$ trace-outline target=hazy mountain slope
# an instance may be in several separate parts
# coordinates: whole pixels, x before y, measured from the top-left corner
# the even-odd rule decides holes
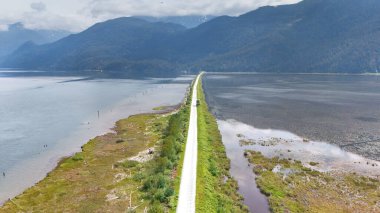
[[[136,18],[142,19],[151,22],[157,22],[172,23],[181,25],[186,27],[187,28],[193,28],[199,26],[199,25],[211,20],[216,17],[214,16],[170,16],[160,17],[142,16],[137,16]]]
[[[70,36],[52,44],[38,46],[30,44],[26,44],[6,60],[3,66],[56,70],[76,70],[91,69],[120,70],[140,75],[151,74],[172,74],[182,70],[198,71],[202,69],[210,71],[244,71],[267,72],[348,72],[352,73],[375,72],[380,69],[380,0],[306,0],[297,4],[274,7],[263,7],[238,17],[222,16],[187,30],[183,26],[166,23],[152,23],[133,18],[121,18],[98,24],[79,34]]]
[[[182,26],[174,24],[154,23],[150,23],[139,19],[131,18],[119,18],[97,24],[78,34],[71,35],[54,43],[45,45],[38,45],[28,44],[19,49],[7,60],[5,64],[11,66],[17,66],[23,68],[43,69],[56,70],[84,70],[88,69],[125,70],[138,71],[148,69],[156,70],[167,69],[171,67],[171,62],[168,62],[166,56],[169,55],[169,51],[164,53],[165,47],[160,44],[166,43],[166,37],[186,29]]]
[[[38,44],[42,44],[56,41],[68,35],[70,33],[65,31],[43,30],[33,30],[27,29],[20,23],[9,25],[9,26],[7,31],[0,31],[0,58],[10,54],[23,44],[28,41],[32,41]]]

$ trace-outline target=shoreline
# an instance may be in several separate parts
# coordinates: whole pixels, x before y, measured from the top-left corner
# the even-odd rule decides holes
[[[286,73],[280,72],[282,73],[270,72],[207,72],[208,74],[223,75],[223,74],[230,75],[238,74],[241,75],[285,75],[318,75],[337,76],[380,76],[380,73],[373,72],[355,73],[317,73],[319,72],[312,73],[314,72],[308,73]]]
[[[49,150],[41,152],[41,154],[32,156],[32,158],[23,160],[20,164],[16,164],[11,170],[7,171],[6,176],[3,183],[4,187],[3,195],[0,204],[2,207],[9,198],[13,198],[21,194],[26,190],[36,185],[46,178],[51,172],[57,168],[62,160],[69,158],[81,150],[79,146],[82,146],[95,137],[112,133],[116,123],[123,118],[141,114],[143,110],[145,114],[162,114],[168,111],[174,111],[179,109],[186,97],[184,95],[186,90],[187,84],[179,83],[180,84],[167,85],[163,87],[158,85],[153,88],[149,89],[149,93],[142,91],[132,96],[122,100],[114,104],[104,111],[101,117],[101,121],[96,120],[99,124],[91,122],[91,129],[87,129],[88,125],[81,125],[72,133],[55,144],[51,146],[49,144]],[[161,97],[154,94],[158,91],[163,90],[163,94],[174,88],[183,88],[184,93],[170,93],[170,98],[165,100],[154,101]],[[153,109],[157,104],[166,106],[175,102],[179,103],[158,111]],[[152,100],[139,109],[138,106],[146,102],[146,98]],[[177,96],[181,96],[179,102],[173,101]],[[28,179],[22,178],[21,174],[27,174]],[[79,141],[84,141],[80,143],[75,143]],[[136,106],[129,107],[132,104]],[[150,95],[154,98],[149,98]],[[126,107],[129,110],[125,111]]]
[[[12,202],[12,200],[19,196],[21,196],[29,189],[34,187],[46,179],[52,173],[57,169],[58,169],[63,162],[71,158],[77,154],[78,153],[83,152],[83,147],[79,151],[75,151],[65,156],[59,157],[59,159],[54,161],[49,164],[48,168],[51,168],[49,172],[45,173],[44,177],[40,180],[36,182],[31,186],[27,188],[26,188],[20,193],[14,196],[13,197],[3,201],[0,200],[0,208],[6,203],[9,201]],[[167,114],[174,113],[180,109],[182,105],[179,104],[174,106],[169,106],[168,105],[169,109],[160,110],[145,113],[138,114],[134,114],[130,116],[127,118],[122,118],[115,122],[113,127],[104,133],[94,137],[94,138],[90,139],[81,146],[82,147],[91,142],[93,140],[98,137],[103,137],[109,134],[113,134],[117,123],[128,118],[141,115],[163,115]],[[55,165],[53,166],[50,165]]]
[[[18,208],[22,210],[23,208],[17,204],[19,198],[28,195],[29,191],[33,190],[33,189],[38,187],[48,181],[48,179],[55,175],[56,172],[66,165],[68,161],[74,161],[72,160],[78,158],[82,160],[80,156],[85,152],[88,146],[92,146],[92,143],[100,138],[107,138],[111,135],[117,135],[120,123],[136,118],[141,117],[156,117],[158,118],[163,117],[167,117],[178,112],[184,105],[186,98],[185,96],[183,103],[172,106],[165,106],[163,110],[160,110],[144,113],[132,115],[127,118],[121,119],[116,122],[115,123],[114,127],[110,129],[111,131],[93,138],[88,141],[81,147],[81,151],[73,153],[72,155],[63,157],[58,161],[56,162],[56,166],[49,172],[48,172],[44,178],[37,182],[32,186],[26,189],[21,193],[13,198],[6,201],[0,205],[0,209],[5,208],[10,205],[14,205]],[[152,148],[156,142],[155,141],[152,145],[148,145],[146,148],[145,145],[140,145],[139,152],[135,152],[135,157],[140,155],[147,150]],[[141,163],[145,162],[143,160]],[[7,212],[7,210],[4,211]]]

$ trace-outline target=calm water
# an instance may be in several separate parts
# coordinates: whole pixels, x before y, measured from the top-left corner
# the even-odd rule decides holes
[[[222,120],[233,119],[263,129],[271,129],[286,130],[311,140],[324,141],[338,145],[345,149],[375,160],[380,160],[380,76],[318,75],[247,75],[207,75],[205,79],[205,86],[209,102],[214,113]]]
[[[9,198],[15,196],[41,179],[54,167],[59,159],[80,150],[81,146],[91,138],[109,131],[113,126],[115,121],[133,114],[145,112],[151,112],[153,107],[179,104],[183,98],[192,77],[169,79],[130,80],[126,79],[89,79],[81,77],[11,77],[0,74],[0,203]],[[4,171],[6,176],[1,175]]]
[[[380,145],[380,76],[321,75],[284,75],[250,74],[207,74],[204,79],[204,84],[207,100],[213,113],[217,116],[219,125],[228,155],[232,160],[231,165],[231,173],[239,182],[240,190],[252,212],[266,212],[267,204],[257,189],[252,171],[243,155],[244,149],[252,149],[260,151],[268,157],[275,156],[291,157],[305,162],[312,161],[320,162],[318,170],[332,170],[336,169],[353,170],[364,174],[379,175]],[[244,139],[253,142],[247,146],[239,144],[240,139],[236,134],[242,134]],[[304,138],[309,139],[308,143],[303,142]]]

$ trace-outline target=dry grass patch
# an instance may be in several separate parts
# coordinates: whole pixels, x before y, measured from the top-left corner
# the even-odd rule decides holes
[[[82,147],[82,152],[76,154],[59,162],[57,168],[48,174],[46,178],[17,197],[0,208],[0,212],[117,212],[124,212],[129,209],[133,209],[137,211],[143,211],[149,204],[142,199],[142,193],[139,189],[141,182],[133,178],[133,175],[144,169],[144,163],[119,164],[118,161],[137,155],[138,153],[153,147],[161,139],[169,118],[161,115],[136,115],[127,119],[121,120],[116,123],[115,132],[94,138]]]

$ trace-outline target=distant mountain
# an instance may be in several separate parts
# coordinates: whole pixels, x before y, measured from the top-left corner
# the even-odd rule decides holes
[[[161,17],[141,16],[137,16],[136,18],[142,19],[151,22],[157,22],[172,23],[179,24],[186,27],[187,28],[193,28],[198,26],[215,18],[215,16],[171,16]]]
[[[196,72],[202,69],[209,71],[239,71],[272,72],[338,72],[351,73],[374,72],[380,69],[380,0],[306,0],[297,4],[272,7],[263,7],[238,17],[232,17],[224,16],[215,18],[194,28],[188,29],[179,25],[159,22],[153,23],[134,18],[122,18],[100,23],[77,35],[73,35],[51,44],[43,45],[26,44],[5,60],[4,66],[34,69],[67,70],[99,69],[108,70],[118,70],[141,76],[148,75],[170,75],[175,74],[182,70],[188,70]]]
[[[60,40],[51,44],[39,45],[30,42],[19,48],[12,56],[7,58],[5,65],[7,67],[54,70],[123,70],[130,71],[132,76],[139,72],[138,75],[152,75],[160,73],[162,71],[172,70],[173,66],[168,57],[171,51],[166,46],[169,37],[174,34],[185,31],[186,28],[180,25],[168,23],[152,23],[142,20],[134,18],[119,18],[96,24],[88,29],[78,34],[74,34]]]
[[[10,54],[23,44],[29,41],[31,41],[37,44],[43,44],[53,42],[58,40],[68,35],[70,33],[66,31],[40,30],[33,30],[25,28],[22,23],[16,23],[8,26],[8,31],[0,31],[0,58]]]

